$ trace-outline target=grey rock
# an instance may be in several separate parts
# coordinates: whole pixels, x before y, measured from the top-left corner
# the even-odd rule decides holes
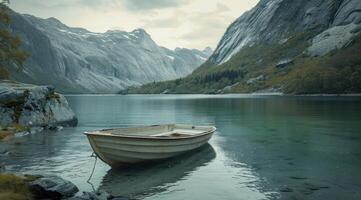
[[[6,106],[1,106],[1,103],[0,106],[0,125],[4,125],[11,124],[13,122],[14,110],[12,108],[4,107]]]
[[[360,30],[361,25],[357,25],[353,23],[341,26],[336,26],[326,30],[318,35],[312,40],[312,44],[307,50],[307,54],[311,56],[322,56],[334,50],[340,49],[346,46],[352,41],[353,37],[357,34],[356,30]]]
[[[55,199],[59,199],[67,197],[71,197],[73,196],[79,191],[77,187],[72,183],[57,176],[51,175],[47,176],[44,176],[35,180],[35,181],[30,182],[29,185],[31,191],[36,199],[43,199],[48,198]]]
[[[93,192],[83,192],[81,196],[78,196],[67,199],[70,200],[107,200],[106,196],[105,198],[100,197],[96,194]]]
[[[357,26],[350,31],[350,33],[355,34],[360,33],[361,31],[361,25],[359,25]]]
[[[238,81],[237,83],[224,87],[222,90],[218,91],[219,95],[221,93],[226,93],[231,91],[232,89],[240,84]]]
[[[289,65],[293,64],[294,60],[295,59],[284,59],[280,61],[276,64],[276,68],[283,68]]]
[[[361,19],[361,0],[332,0],[328,1],[312,0],[305,1],[285,0],[261,0],[256,6],[249,11],[245,13],[229,26],[226,32],[222,38],[213,54],[208,60],[214,64],[221,64],[227,61],[234,55],[245,47],[259,44],[282,43],[288,39],[292,35],[302,32],[311,32],[316,35],[332,27],[353,23],[360,23]]]
[[[0,163],[0,173],[4,173],[6,170],[5,166]]]
[[[27,84],[11,82],[4,80],[0,82],[0,88],[8,88],[8,91],[12,91],[17,94],[22,94],[21,98],[17,95],[8,94],[13,98],[6,98],[10,101],[16,102],[16,106],[20,107],[21,112],[16,114],[14,105],[10,106],[4,104],[0,104],[0,126],[7,126],[13,123],[17,123],[24,126],[37,127],[43,127],[50,124],[56,126],[75,126],[77,123],[77,119],[74,113],[68,104],[66,98],[62,95],[54,92],[54,88],[50,86],[38,86]]]
[[[165,90],[160,94],[169,94],[170,90],[169,89],[167,89]]]
[[[360,23],[361,21],[361,1],[359,0],[344,0],[340,6],[335,16],[335,18],[333,22],[333,25],[337,26],[338,25],[348,24],[353,22],[354,23]]]
[[[21,131],[23,132],[18,132],[14,134],[14,137],[22,137],[30,134],[30,133],[26,131]]]
[[[42,127],[31,127],[30,130],[31,135],[32,134],[40,132],[44,130],[44,128]]]
[[[2,104],[14,99],[16,99],[22,96],[23,94],[14,90],[14,89],[7,87],[0,86],[0,104]]]
[[[73,197],[68,199],[69,200],[130,200],[129,198],[125,197],[115,197],[104,191],[99,191],[97,192],[83,192],[82,195]]]
[[[12,12],[12,19],[11,30],[22,38],[24,42],[24,49],[32,53],[25,65],[24,71],[20,73],[11,73],[15,80],[36,84],[45,84],[55,85],[57,90],[63,93],[117,93],[122,90],[131,85],[138,85],[155,81],[169,80],[185,76],[189,74],[209,57],[211,53],[208,48],[205,52],[193,49],[182,49],[178,48],[174,50],[167,49],[157,45],[146,31],[142,29],[137,29],[131,32],[119,31],[115,30],[102,33],[97,33],[91,32],[82,28],[73,28],[65,25],[55,18],[42,19],[29,15],[25,15]]]
[[[248,79],[246,83],[249,85],[252,85],[257,83],[261,81],[264,81],[265,80],[265,76],[264,75],[260,75],[260,76],[254,78]]]

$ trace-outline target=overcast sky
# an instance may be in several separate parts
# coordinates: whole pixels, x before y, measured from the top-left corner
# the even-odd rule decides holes
[[[252,8],[259,0],[152,0],[12,0],[10,6],[17,12],[30,14],[44,18],[53,17],[57,18],[68,26],[77,27],[82,27],[94,32],[104,32],[111,29],[130,31],[137,28],[144,28],[158,44],[172,49],[176,47],[196,48],[202,49],[208,46],[215,48],[218,42],[228,26],[244,12]]]

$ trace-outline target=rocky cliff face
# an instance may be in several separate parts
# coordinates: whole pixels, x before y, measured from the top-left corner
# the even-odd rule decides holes
[[[38,86],[3,80],[0,83],[0,127],[6,127],[10,126],[15,127],[53,127],[61,125],[62,126],[73,126],[77,125],[77,119],[64,96],[55,92],[53,86]]]
[[[210,56],[209,51],[202,52],[197,50],[181,49],[171,50],[158,46],[143,29],[137,29],[131,32],[117,31],[109,31],[105,33],[94,33],[81,28],[72,28],[65,25],[55,18],[43,19],[28,15],[23,15],[12,12],[12,23],[11,27],[12,31],[23,39],[25,50],[29,51],[31,55],[26,64],[23,72],[19,73],[13,72],[13,78],[18,81],[36,84],[50,84],[55,86],[59,91],[67,93],[115,93],[131,85],[137,85],[149,82],[173,79],[185,76],[190,73]]]
[[[306,1],[302,0],[261,0],[256,7],[247,12],[230,25],[213,54],[209,59],[212,64],[221,64],[227,61],[244,47],[262,43],[286,42],[293,34],[308,31],[316,33],[320,33],[325,30],[336,26],[354,23],[357,24],[361,22],[361,1],[357,0],[310,0]]]

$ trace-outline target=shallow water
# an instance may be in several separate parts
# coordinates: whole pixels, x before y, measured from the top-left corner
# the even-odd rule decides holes
[[[103,96],[66,96],[79,119],[79,126],[75,128],[65,128],[57,133],[49,131],[30,135],[0,144],[11,153],[0,155],[0,162],[5,163],[9,170],[28,173],[54,173],[73,182],[83,191],[93,189],[86,181],[90,174],[95,160],[90,156],[92,152],[87,140],[82,132],[104,128],[133,126],[147,124],[174,123],[211,124],[217,126],[218,130],[208,145],[196,151],[155,165],[122,169],[112,169],[98,159],[94,175],[91,180],[95,188],[106,190],[112,194],[143,199],[215,199],[361,199],[361,97],[260,97],[241,95],[210,96],[202,95],[149,95],[119,96],[115,95]]]

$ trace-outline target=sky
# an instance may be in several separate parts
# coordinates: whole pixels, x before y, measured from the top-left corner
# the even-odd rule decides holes
[[[67,25],[73,27],[82,27],[94,32],[104,32],[108,30],[118,30],[131,31],[138,28],[142,28],[146,30],[157,44],[172,49],[176,47],[203,49],[208,46],[214,49],[229,25],[243,13],[256,5],[259,0],[10,0],[10,7],[18,12],[32,15],[43,18],[55,17]]]

